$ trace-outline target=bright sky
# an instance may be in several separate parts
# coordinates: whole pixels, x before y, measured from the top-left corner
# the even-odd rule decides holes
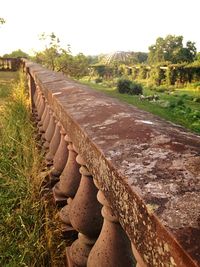
[[[11,52],[20,48],[24,51],[29,52],[43,49],[43,43],[39,40],[38,36],[44,32],[48,34],[54,32],[61,41],[64,48],[70,43],[73,53],[81,52],[87,55],[93,55],[103,53],[108,53],[118,51],[142,51],[147,52],[149,46],[155,43],[157,37],[164,37],[168,34],[184,36],[184,42],[190,40],[195,42],[198,51],[200,51],[200,0],[97,0],[36,0],[32,1],[24,0],[1,0],[0,5],[0,16],[6,20],[6,24],[0,26],[0,55]]]

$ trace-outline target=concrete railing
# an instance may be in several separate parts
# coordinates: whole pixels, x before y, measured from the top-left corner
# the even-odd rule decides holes
[[[43,183],[43,191],[52,190],[55,203],[60,207],[60,219],[63,224],[63,232],[67,235],[73,232],[78,232],[78,237],[66,251],[68,266],[109,267],[149,266],[154,267],[160,266],[167,267],[189,267],[200,266],[200,137],[186,131],[182,128],[162,120],[157,117],[94,91],[87,87],[71,80],[59,73],[52,72],[34,63],[24,61],[24,66],[29,82],[33,113],[39,128],[40,134],[47,152],[45,160],[51,170],[50,174]]]
[[[0,71],[14,71],[18,70],[18,69],[20,65],[21,59],[19,58],[0,58]]]

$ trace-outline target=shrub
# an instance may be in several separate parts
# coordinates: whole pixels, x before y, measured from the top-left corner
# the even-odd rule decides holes
[[[137,95],[142,94],[143,89],[141,84],[134,82],[131,81],[127,79],[120,79],[119,81],[118,79],[117,86],[118,92],[122,94],[126,93],[132,95]]]
[[[143,93],[143,89],[141,84],[134,82],[132,82],[130,87],[129,94],[134,95],[139,95]]]
[[[131,87],[132,82],[130,80],[126,79],[119,79],[117,83],[117,88],[119,93],[123,94],[125,93],[129,93],[129,91]]]
[[[176,100],[174,100],[174,99],[170,101],[169,107],[171,108],[175,108],[179,106],[184,107],[184,102],[182,98],[181,97]]]

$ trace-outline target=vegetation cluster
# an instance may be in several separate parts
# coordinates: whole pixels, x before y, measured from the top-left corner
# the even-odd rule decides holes
[[[142,93],[142,85],[136,82],[130,81],[132,80],[124,79],[119,79],[117,83],[117,88],[120,94],[121,92],[122,94],[126,93],[130,95],[141,95]]]
[[[42,159],[42,154],[38,147],[35,137],[34,128],[30,117],[29,100],[27,93],[26,79],[22,73],[19,78],[17,73],[0,71],[0,110],[1,114],[0,119],[0,192],[0,234],[1,238],[0,247],[0,266],[53,266],[52,263],[56,266],[63,266],[57,264],[63,255],[60,250],[62,247],[62,241],[55,240],[52,236],[52,232],[58,227],[54,225],[55,220],[51,217],[47,216],[47,210],[52,217],[57,210],[47,208],[47,201],[40,199],[39,190],[42,178],[40,174],[43,168]],[[57,239],[60,234],[57,232]],[[14,82],[11,86],[11,80]]]

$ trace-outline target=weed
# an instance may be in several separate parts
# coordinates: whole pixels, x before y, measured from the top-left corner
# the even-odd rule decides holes
[[[0,266],[14,267],[17,266],[49,266],[49,256],[46,247],[46,242],[43,229],[44,225],[44,206],[39,197],[39,186],[41,181],[38,179],[41,168],[42,162],[40,153],[37,149],[37,145],[34,139],[34,130],[29,117],[29,102],[26,93],[26,89],[25,78],[21,75],[18,83],[13,86],[11,95],[7,103],[3,105],[0,126],[0,208],[0,234],[1,238],[0,247]]]

